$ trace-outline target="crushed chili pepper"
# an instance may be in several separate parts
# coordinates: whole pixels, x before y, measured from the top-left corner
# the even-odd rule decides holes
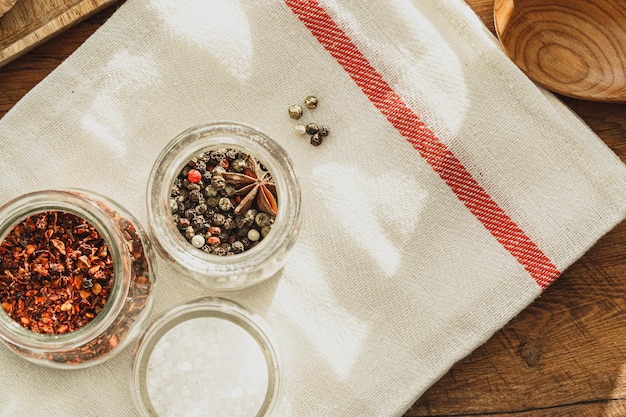
[[[113,283],[113,263],[105,241],[97,230],[84,219],[70,213],[58,211],[47,211],[30,216],[15,226],[0,245],[0,301],[7,314],[14,320],[35,333],[59,334],[74,331],[87,324],[105,305]],[[87,296],[81,297],[81,283],[86,276],[96,283]],[[96,286],[101,291],[93,291]]]
[[[79,366],[89,361],[100,360],[115,348],[122,344],[135,324],[147,317],[147,314],[141,314],[149,304],[149,297],[152,286],[148,256],[141,236],[131,221],[121,215],[102,202],[98,201],[100,208],[106,212],[122,232],[130,258],[130,283],[127,293],[119,295],[125,298],[125,302],[111,324],[100,334],[80,345],[66,349],[43,351],[34,351],[11,343],[6,344],[21,355],[35,359],[74,366]],[[84,298],[90,298],[94,287],[99,294],[95,297],[100,297],[111,288],[87,274],[82,274],[82,280],[75,276],[74,283],[77,288],[73,290],[80,304]],[[93,311],[84,311],[79,307],[80,315],[87,320],[91,320],[102,310],[100,306]],[[105,257],[109,254],[108,248],[101,245],[98,254]],[[62,325],[56,328],[58,334],[69,331],[69,326],[66,328]],[[42,320],[55,319],[44,311],[41,315]],[[80,261],[85,267],[93,262],[88,258]],[[6,306],[11,306],[10,302],[3,300],[0,304],[7,312]],[[4,257],[6,249],[0,246],[0,258]],[[39,220],[34,223],[40,226],[44,225],[44,220]],[[0,280],[0,293],[4,290],[3,281]],[[98,264],[87,266],[87,271],[96,266]],[[24,250],[28,253],[28,242]],[[64,303],[60,302],[59,311]],[[56,298],[54,294],[48,298]],[[75,194],[85,197],[80,193]],[[31,320],[26,316],[26,321]],[[51,235],[46,239],[50,240]],[[71,304],[76,307],[75,303]]]
[[[49,355],[45,359],[77,365],[89,360],[100,359],[120,344],[126,338],[131,327],[139,318],[147,304],[152,285],[150,278],[149,264],[141,237],[132,223],[112,210],[102,202],[98,204],[110,214],[123,232],[131,256],[131,280],[125,303],[121,311],[110,326],[99,336],[76,350],[70,350]]]

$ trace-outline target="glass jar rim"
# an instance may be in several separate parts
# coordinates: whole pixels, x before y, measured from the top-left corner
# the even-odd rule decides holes
[[[148,227],[155,245],[160,252],[196,275],[216,276],[232,273],[246,273],[257,269],[258,265],[271,259],[275,254],[289,251],[295,242],[293,236],[299,234],[300,210],[300,186],[290,159],[286,152],[279,144],[257,129],[245,124],[233,122],[215,122],[192,127],[184,131],[171,140],[156,159],[148,181],[147,194]],[[252,155],[265,165],[275,181],[278,194],[278,212],[270,233],[255,248],[230,256],[219,256],[194,249],[181,235],[171,218],[171,212],[169,204],[172,185],[178,172],[193,158],[211,149],[234,148]],[[170,171],[163,167],[174,167]]]
[[[9,201],[0,207],[0,242],[4,241],[8,233],[20,222],[33,215],[48,211],[59,211],[70,213],[84,219],[98,231],[107,244],[113,263],[114,277],[112,290],[103,309],[87,324],[74,331],[61,334],[50,335],[43,333],[37,333],[23,327],[5,313],[4,308],[0,313],[0,324],[9,332],[0,332],[0,338],[22,348],[33,349],[40,349],[52,352],[75,348],[88,342],[104,332],[112,323],[123,307],[130,283],[130,256],[123,236],[110,215],[97,199],[99,195],[82,189],[56,189],[54,190],[39,190],[21,195]]]
[[[198,318],[212,318],[225,320],[241,329],[254,339],[261,351],[265,360],[267,368],[267,390],[263,401],[256,416],[269,416],[277,403],[281,392],[280,386],[282,375],[279,354],[276,344],[267,324],[261,317],[251,313],[241,305],[229,299],[218,297],[201,297],[175,307],[163,313],[155,318],[136,343],[132,371],[132,391],[135,404],[142,415],[154,417],[158,416],[151,403],[147,386],[147,376],[148,364],[155,347],[158,343],[168,332],[184,322]]]

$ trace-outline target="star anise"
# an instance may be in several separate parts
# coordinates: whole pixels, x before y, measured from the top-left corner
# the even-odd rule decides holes
[[[261,169],[258,163],[251,155],[246,160],[246,166],[242,173],[232,172],[225,172],[223,176],[227,183],[233,184],[236,188],[236,194],[241,196],[241,200],[234,210],[234,214],[241,214],[250,208],[255,198],[259,210],[271,215],[275,217],[277,213],[277,204],[276,187],[270,173]]]

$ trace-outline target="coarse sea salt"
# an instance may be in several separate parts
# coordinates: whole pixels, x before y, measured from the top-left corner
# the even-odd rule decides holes
[[[268,390],[268,369],[267,360],[258,342],[245,330],[229,320],[213,317],[199,317],[187,320],[171,328],[155,345],[149,359],[146,375],[146,388],[154,411],[161,417],[255,417],[263,404]]]

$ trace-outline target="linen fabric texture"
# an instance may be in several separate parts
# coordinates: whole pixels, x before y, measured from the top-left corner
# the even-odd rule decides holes
[[[1,168],[0,199],[4,202],[23,193],[43,189],[79,187],[112,197],[146,225],[145,187],[153,163],[164,145],[186,128],[215,121],[235,121],[252,125],[276,140],[290,155],[302,186],[302,233],[283,270],[275,278],[243,291],[218,294],[190,285],[159,259],[154,315],[203,295],[222,295],[264,316],[278,340],[285,372],[283,395],[276,416],[399,416],[455,363],[485,341],[540,294],[543,289],[373,103],[332,54],[316,38],[287,3],[273,0],[127,0],[102,28],[25,97],[0,122]],[[507,58],[472,10],[462,0],[361,2],[327,0],[318,3],[341,28],[386,83],[453,154],[493,200],[561,272],[624,218],[626,206],[626,168],[598,137],[551,94],[535,86]],[[28,363],[7,349],[0,349],[0,414],[38,416],[136,416],[129,388],[132,348],[99,366],[63,372]],[[306,109],[302,121],[327,124],[331,131],[320,147],[310,146],[308,136],[298,136],[286,109],[311,93],[320,98],[318,109]]]

